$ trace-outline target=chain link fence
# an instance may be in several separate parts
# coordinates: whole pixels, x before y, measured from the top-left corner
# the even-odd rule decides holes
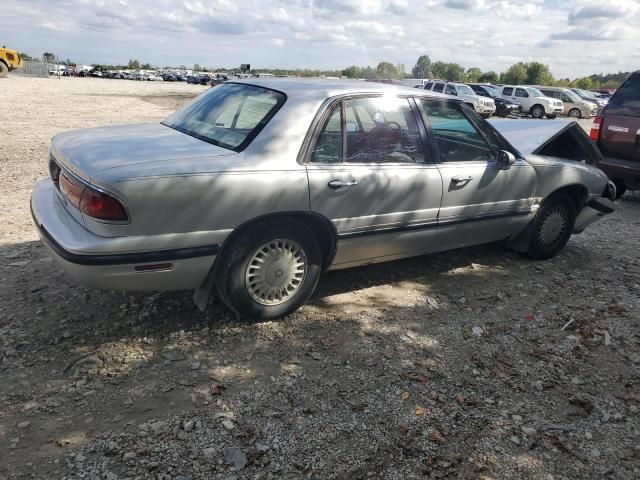
[[[28,60],[23,62],[23,67],[19,69],[13,71],[13,74],[26,76],[41,77],[49,77],[49,71],[54,68],[54,64],[49,63],[35,60]]]

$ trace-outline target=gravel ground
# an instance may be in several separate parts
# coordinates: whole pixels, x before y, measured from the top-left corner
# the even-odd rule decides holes
[[[497,244],[327,274],[311,302],[295,314],[280,321],[257,323],[239,322],[214,300],[203,314],[194,307],[188,293],[125,294],[84,289],[69,282],[45,252],[30,221],[28,198],[34,182],[47,175],[48,144],[53,133],[73,128],[159,120],[204,88],[188,85],[93,79],[37,79],[10,77],[0,82],[4,105],[0,135],[0,478],[131,479],[365,479],[455,478],[474,479],[631,479],[640,477],[640,338],[639,333],[640,253],[638,249],[640,196],[626,194],[612,215],[571,240],[563,252],[548,262],[531,262]]]

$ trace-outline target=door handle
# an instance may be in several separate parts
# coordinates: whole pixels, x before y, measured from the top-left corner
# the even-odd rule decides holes
[[[348,187],[358,185],[358,181],[356,180],[352,180],[348,182],[344,182],[340,180],[332,180],[328,182],[328,184],[329,188],[334,189],[339,189],[344,187]]]
[[[470,176],[464,177],[459,176],[455,176],[451,178],[451,180],[452,182],[457,184],[461,183],[465,183],[469,182],[474,178]]]

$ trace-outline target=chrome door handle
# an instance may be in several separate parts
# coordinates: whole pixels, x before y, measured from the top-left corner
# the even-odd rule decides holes
[[[455,176],[451,178],[451,181],[456,184],[469,182],[474,178],[470,176],[465,177]]]
[[[358,185],[358,181],[356,180],[352,180],[348,182],[344,182],[340,180],[332,180],[328,182],[328,186],[332,189],[339,189],[345,187],[353,186]]]

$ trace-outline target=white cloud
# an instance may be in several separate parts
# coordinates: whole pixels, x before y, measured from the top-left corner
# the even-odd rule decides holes
[[[618,69],[629,70],[638,68],[637,46],[640,41],[640,1],[634,0],[433,0],[233,0],[3,0],[0,28],[5,43],[38,57],[43,51],[53,51],[82,63],[125,63],[131,58],[162,65],[198,63],[209,66],[233,66],[248,62],[256,66],[278,67],[340,68],[353,64],[374,66],[381,61],[404,63],[409,71],[420,54],[427,54],[435,61],[458,62],[466,67],[477,66],[484,70],[504,70],[516,61],[545,60],[557,77],[582,75],[600,71],[611,65]]]

